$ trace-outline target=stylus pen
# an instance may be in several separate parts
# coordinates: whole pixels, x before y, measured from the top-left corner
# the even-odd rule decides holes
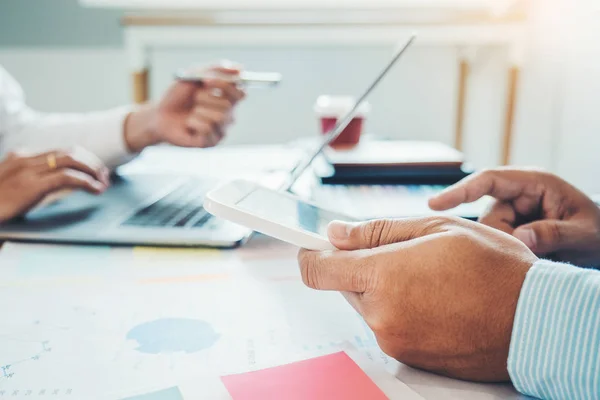
[[[182,81],[197,82],[201,82],[205,80],[216,79],[224,80],[246,86],[262,86],[260,87],[274,86],[278,85],[282,80],[282,76],[280,73],[268,72],[259,72],[243,71],[238,75],[234,75],[220,74],[209,71],[204,71],[196,72],[192,70],[180,70],[175,73],[175,79]]]

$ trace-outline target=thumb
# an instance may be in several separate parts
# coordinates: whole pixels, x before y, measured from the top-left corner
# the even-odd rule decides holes
[[[577,237],[577,233],[572,231],[577,231],[577,226],[573,222],[569,222],[556,220],[542,220],[520,226],[513,232],[513,236],[520,240],[526,245],[535,253],[542,256],[561,250]]]
[[[426,229],[432,225],[427,223],[427,219],[419,218],[393,220],[387,219],[376,220],[360,223],[349,223],[338,221],[331,222],[328,227],[328,234],[330,242],[337,248],[341,250],[351,250],[368,249],[382,246],[398,242],[406,241],[429,233]]]
[[[178,81],[173,84],[165,94],[163,98],[163,104],[169,107],[191,106],[193,102],[196,91],[201,87],[201,84],[197,82],[187,81]]]

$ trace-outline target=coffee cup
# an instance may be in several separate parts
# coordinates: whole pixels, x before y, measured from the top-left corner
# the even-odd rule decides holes
[[[355,105],[356,99],[350,96],[336,96],[324,95],[318,97],[314,109],[319,119],[321,132],[323,134],[327,134],[332,131],[340,119],[346,116]],[[332,147],[350,147],[359,143],[365,120],[371,108],[369,103],[363,102],[356,111],[352,120],[336,139],[329,145]]]

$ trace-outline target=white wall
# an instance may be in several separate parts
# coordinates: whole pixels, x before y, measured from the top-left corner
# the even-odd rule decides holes
[[[391,54],[389,48],[351,48],[338,47],[317,49],[306,48],[284,49],[244,49],[238,48],[214,49],[162,50],[153,52],[151,81],[154,99],[169,85],[173,73],[179,66],[227,58],[235,59],[252,69],[282,71],[285,81],[279,88],[271,90],[254,90],[239,111],[237,124],[232,131],[228,143],[283,142],[297,137],[317,134],[317,123],[311,109],[315,98],[321,93],[352,94],[360,92]],[[47,111],[85,111],[115,106],[128,101],[130,90],[129,74],[122,49],[0,49],[0,61],[23,85],[32,106]],[[432,139],[453,143],[457,82],[456,50],[451,48],[424,48],[414,47],[371,98],[374,107],[367,129],[390,137]],[[505,50],[492,48],[482,52],[479,62],[474,66],[468,102],[469,118],[466,125],[466,153],[479,167],[496,165],[498,158],[506,84]]]
[[[273,70],[282,72],[284,80],[278,88],[267,90],[256,89],[251,91],[247,102],[240,107],[238,125],[232,133],[232,141],[252,143],[265,141],[280,142],[317,133],[317,121],[311,108],[319,94],[341,94],[356,95],[363,91],[391,56],[392,49],[384,47],[274,48],[256,48],[245,49],[237,48],[157,51],[153,53],[154,74],[152,78],[152,86],[159,94],[170,82],[170,76],[179,66],[229,57],[238,61],[251,70]],[[368,129],[379,134],[393,137],[434,138],[448,142],[452,140],[455,89],[456,57],[453,49],[429,50],[414,48],[372,95],[373,112],[368,121]]]
[[[600,114],[600,3],[596,0],[580,0],[581,7],[569,9],[567,13],[569,32],[566,38],[564,89],[562,94],[563,104],[558,122],[560,131],[557,143],[558,149],[557,170],[567,179],[589,192],[600,193]]]
[[[89,50],[78,48],[43,48],[0,48],[0,62],[23,86],[30,105],[40,110],[61,112],[78,111],[87,111],[112,107],[128,103],[130,99],[130,84],[124,51],[120,48],[96,48]]]

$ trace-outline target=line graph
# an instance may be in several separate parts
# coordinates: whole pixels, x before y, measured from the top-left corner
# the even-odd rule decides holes
[[[0,359],[0,380],[6,380],[15,376],[15,367],[23,363],[40,360],[44,355],[52,351],[52,348],[50,342],[46,340],[42,341],[31,341],[13,338],[4,336],[0,336],[0,348],[6,347],[6,352],[4,351],[1,353],[16,357],[9,361],[7,361]]]

